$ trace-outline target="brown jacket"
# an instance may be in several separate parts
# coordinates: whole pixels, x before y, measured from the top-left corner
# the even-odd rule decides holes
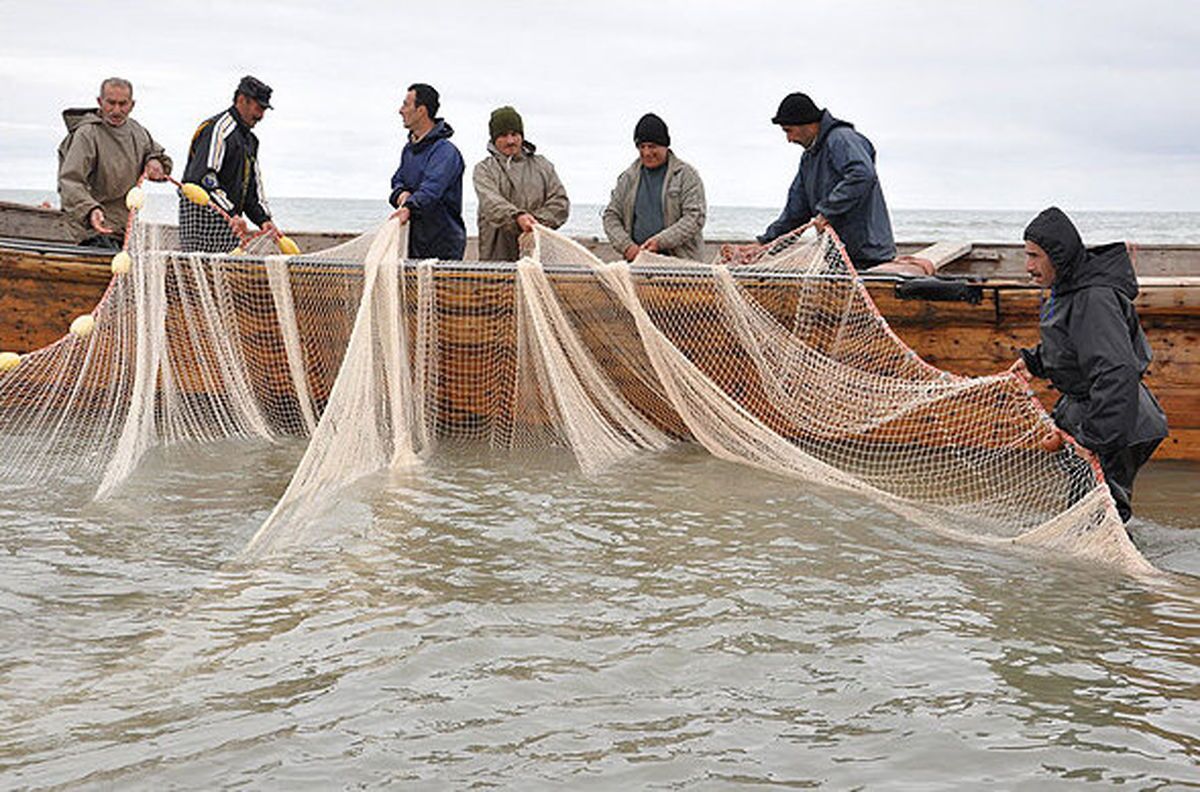
[[[701,262],[703,254],[703,240],[702,231],[706,217],[706,203],[703,185],[698,173],[693,167],[670,152],[665,166],[668,170],[663,186],[663,203],[664,229],[655,235],[661,254]],[[618,255],[622,255],[628,246],[632,244],[633,215],[642,166],[639,158],[619,176],[609,203],[603,213],[603,225],[610,243]]]
[[[61,205],[78,242],[96,235],[87,217],[96,206],[103,209],[107,225],[122,234],[128,219],[125,197],[129,189],[135,185],[148,160],[155,157],[169,174],[173,163],[146,129],[129,117],[120,127],[108,126],[94,109],[66,109],[62,116],[69,132],[58,148],[59,161],[58,188]]]
[[[526,140],[520,153],[510,158],[500,153],[491,142],[487,145],[490,156],[475,165],[473,180],[478,199],[479,258],[483,261],[516,261],[520,256],[518,241],[520,231],[515,219],[520,213],[529,213],[541,224],[553,229],[560,227],[567,219],[569,212],[568,196],[553,166],[545,157],[535,154],[536,147]]]

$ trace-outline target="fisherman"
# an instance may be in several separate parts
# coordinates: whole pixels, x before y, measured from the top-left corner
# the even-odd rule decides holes
[[[1074,224],[1059,208],[1052,207],[1041,212],[1024,230],[1026,270],[1035,284],[1050,290],[1041,310],[1039,346],[1023,350],[1011,369],[1027,379],[1028,375],[1048,379],[1062,395],[1054,407],[1055,434],[1045,445],[1051,451],[1061,446],[1063,431],[1097,455],[1122,521],[1130,521],[1133,482],[1138,471],[1168,434],[1167,417],[1142,379],[1153,356],[1132,302],[1139,290],[1127,246],[1122,242],[1086,249]]]
[[[181,244],[184,251],[228,252],[244,242],[250,235],[246,217],[264,231],[279,237],[264,193],[258,159],[259,142],[252,130],[270,108],[272,89],[253,76],[245,76],[239,81],[230,108],[200,123],[193,136],[183,181],[200,185],[208,192],[210,200],[230,217],[227,221],[209,207],[202,207],[180,195],[179,221]]]
[[[82,245],[121,249],[128,217],[125,196],[143,174],[153,181],[163,181],[171,171],[172,161],[144,127],[129,116],[135,105],[131,81],[118,77],[110,77],[102,82],[97,100],[98,108],[67,109],[62,114],[68,133],[59,147],[58,190],[62,207],[75,240]]]
[[[830,225],[835,230],[853,264],[860,270],[895,260],[896,252],[889,216],[875,166],[875,150],[871,142],[849,123],[836,118],[827,109],[819,109],[808,95],[799,92],[790,94],[783,99],[772,122],[782,127],[788,141],[805,148],[797,173],[790,186],[786,204],[780,216],[756,239],[763,245],[812,221],[819,233]]]
[[[659,116],[648,112],[636,123],[634,140],[639,156],[618,178],[609,202],[603,213],[603,226],[612,248],[631,262],[641,250],[696,261],[704,257],[702,232],[706,217],[706,204],[703,183],[696,169],[677,157],[670,148],[670,137],[667,125]]]
[[[544,157],[535,153],[536,146],[524,138],[522,117],[510,105],[492,111],[489,121],[488,157],[474,166],[473,179],[478,201],[479,259],[486,261],[515,261],[520,257],[519,234],[530,232],[537,223],[556,229],[566,221],[569,213],[569,199],[552,163]]]
[[[389,203],[398,209],[391,215],[403,223],[410,222],[408,257],[416,259],[434,258],[455,260],[463,258],[466,241],[465,225],[462,216],[462,178],[465,166],[460,152],[450,140],[454,129],[436,114],[440,104],[438,92],[429,84],[415,83],[409,86],[399,113],[409,134],[399,165],[392,178]]]

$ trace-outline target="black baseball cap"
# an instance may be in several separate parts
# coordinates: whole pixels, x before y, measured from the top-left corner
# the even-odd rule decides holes
[[[272,107],[270,103],[272,92],[272,88],[253,76],[247,75],[242,78],[239,83],[235,93],[244,95],[259,102],[264,109],[269,109]]]

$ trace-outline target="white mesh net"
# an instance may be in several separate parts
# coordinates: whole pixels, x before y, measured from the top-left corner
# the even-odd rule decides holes
[[[341,247],[303,256],[177,252],[173,231],[134,222],[129,242],[133,268],[113,278],[88,335],[70,334],[0,375],[0,477],[48,481],[71,476],[95,480],[100,498],[117,494],[148,448],[225,437],[312,436],[288,489],[247,550],[252,557],[309,541],[306,529],[331,493],[372,471],[414,465],[449,437],[506,448],[555,446],[570,449],[586,474],[678,442],[695,442],[722,458],[866,496],[926,527],[974,541],[1039,545],[1148,575],[1152,570],[1128,539],[1092,459],[1069,445],[1052,454],[1039,447],[1049,420],[1026,386],[1013,375],[961,378],[926,365],[889,330],[832,235],[786,243],[752,264],[734,269],[645,254],[632,264],[604,264],[566,237],[538,228],[528,257],[514,265],[404,261],[405,230],[394,222]]]

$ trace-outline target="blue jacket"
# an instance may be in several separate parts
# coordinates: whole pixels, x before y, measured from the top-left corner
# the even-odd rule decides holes
[[[403,150],[400,164],[391,180],[390,204],[396,206],[400,193],[406,191],[411,194],[404,205],[411,210],[408,257],[415,258],[463,259],[466,241],[465,225],[462,216],[462,181],[464,161],[459,151],[449,139],[453,134],[452,128],[441,119],[437,119],[434,128],[418,142],[408,141]]]
[[[840,237],[852,262],[857,266],[869,266],[894,259],[896,252],[889,216],[875,167],[875,151],[870,141],[847,122],[838,119],[824,110],[816,140],[803,154],[797,174],[790,186],[786,205],[780,217],[757,239],[765,243],[804,224],[818,213],[826,218]]]

